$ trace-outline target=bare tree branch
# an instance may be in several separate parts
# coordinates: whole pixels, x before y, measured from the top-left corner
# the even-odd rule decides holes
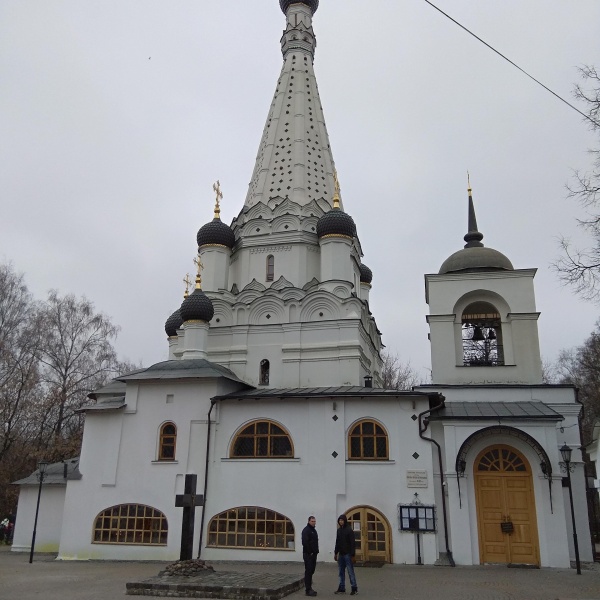
[[[567,185],[568,197],[576,200],[586,212],[587,216],[577,220],[578,226],[587,233],[590,239],[588,248],[582,249],[572,246],[570,241],[563,237],[558,241],[563,254],[552,265],[562,283],[573,287],[575,293],[585,299],[596,303],[600,303],[600,147],[588,150],[593,158],[591,170],[584,173],[576,170],[573,174],[574,181]],[[586,104],[586,112],[593,121],[586,121],[593,131],[600,133],[599,119],[600,115],[600,78],[595,67],[586,65],[578,69],[584,84],[575,85],[573,94],[575,98]]]

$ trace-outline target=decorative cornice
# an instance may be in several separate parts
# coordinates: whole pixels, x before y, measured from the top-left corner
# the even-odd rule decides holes
[[[209,244],[204,244],[200,246],[199,245],[199,250],[201,250],[205,248],[224,248],[228,250],[232,250],[227,246],[222,244],[217,244],[211,243]]]
[[[284,252],[291,251],[292,249],[291,244],[286,246],[270,246],[262,247],[250,248],[250,254],[261,253]]]
[[[353,239],[352,237],[341,234],[325,234],[327,235],[323,235],[320,239],[333,238],[343,238],[352,241]]]

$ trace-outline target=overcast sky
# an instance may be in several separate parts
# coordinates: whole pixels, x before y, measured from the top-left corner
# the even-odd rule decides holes
[[[222,219],[229,223],[242,207],[264,124],[282,63],[279,41],[286,20],[275,0],[0,0],[0,261],[12,261],[36,297],[43,298],[49,288],[88,297],[122,329],[116,344],[121,357],[148,365],[167,358],[164,322],[182,301],[184,274],[193,271],[196,230],[213,217],[212,183],[219,178],[223,190]],[[573,170],[590,168],[588,148],[597,143],[580,116],[421,0],[323,0],[313,22],[318,41],[315,69],[346,211],[354,217],[367,264],[374,272],[371,306],[387,348],[425,373],[430,363],[423,274],[437,272],[444,259],[463,246],[467,222],[466,171],[470,171],[479,227],[486,245],[505,253],[517,268],[537,267],[536,287],[542,355],[553,361],[561,348],[579,345],[592,330],[599,310],[562,287],[549,266],[559,253],[557,238],[562,234],[584,243],[574,221],[581,212],[564,190]],[[596,0],[437,0],[438,6],[569,101],[581,64],[599,64],[600,2]]]

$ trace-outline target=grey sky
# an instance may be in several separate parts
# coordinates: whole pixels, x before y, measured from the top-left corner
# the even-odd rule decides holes
[[[285,21],[276,0],[100,0],[1,0],[0,5],[0,261],[12,260],[36,296],[43,297],[49,288],[85,295],[122,327],[116,347],[122,356],[147,364],[167,358],[164,321],[182,301],[184,273],[193,271],[196,230],[212,218],[214,180],[220,179],[224,195],[221,218],[229,223],[243,205],[266,115],[281,66],[279,40]],[[466,173],[469,169],[479,225],[485,244],[506,254],[517,268],[537,267],[536,286],[542,354],[553,360],[561,348],[579,344],[591,331],[599,311],[562,288],[548,265],[558,255],[557,238],[560,234],[582,239],[574,224],[580,209],[564,197],[572,169],[589,167],[588,148],[598,142],[576,114],[421,0],[323,0],[313,22],[318,41],[315,69],[346,210],[355,218],[366,264],[374,271],[371,307],[388,348],[421,370],[429,365],[423,273],[436,272],[446,257],[463,246],[467,215]],[[568,100],[577,76],[576,65],[599,64],[600,3],[596,0],[559,1],[535,0],[437,0],[440,7]]]

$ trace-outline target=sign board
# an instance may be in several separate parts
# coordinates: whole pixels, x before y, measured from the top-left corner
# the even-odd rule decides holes
[[[407,470],[406,475],[407,487],[412,488],[428,488],[428,478],[426,470]]]

